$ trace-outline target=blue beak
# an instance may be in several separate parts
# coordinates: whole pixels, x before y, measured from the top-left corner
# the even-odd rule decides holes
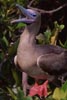
[[[35,21],[33,15],[32,17],[31,11],[30,13],[28,9],[26,9],[18,4],[16,4],[16,8],[17,7],[20,9],[24,16],[26,16],[26,18],[23,18],[19,19],[21,18],[11,21],[11,23],[23,22],[26,23],[31,23]]]

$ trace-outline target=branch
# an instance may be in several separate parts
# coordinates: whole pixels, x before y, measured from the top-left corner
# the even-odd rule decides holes
[[[49,14],[54,13],[62,9],[67,6],[67,3],[62,5],[59,7],[55,9],[47,11],[48,10],[44,10],[32,7],[31,6],[35,0],[31,0],[31,1],[27,7],[36,11],[39,11],[41,13],[45,13]]]

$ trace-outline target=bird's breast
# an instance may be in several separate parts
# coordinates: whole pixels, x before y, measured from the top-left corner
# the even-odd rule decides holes
[[[21,70],[26,72],[26,70],[27,72],[32,65],[33,67],[36,61],[36,58],[32,47],[28,46],[30,47],[26,47],[25,49],[25,47],[18,49],[17,54],[17,59],[19,66],[21,69]]]

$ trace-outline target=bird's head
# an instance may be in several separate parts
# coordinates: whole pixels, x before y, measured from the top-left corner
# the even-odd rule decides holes
[[[31,9],[27,9],[23,7],[18,4],[16,4],[16,8],[17,7],[21,10],[22,14],[26,17],[25,18],[21,18],[11,21],[11,23],[15,23],[20,22],[29,23],[30,24],[36,22],[38,19],[39,21],[40,15],[41,17],[40,13]]]

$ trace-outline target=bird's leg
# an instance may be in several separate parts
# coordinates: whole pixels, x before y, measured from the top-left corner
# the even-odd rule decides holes
[[[23,91],[26,97],[27,91],[27,74],[24,72],[22,72],[22,83]]]
[[[22,72],[22,83],[23,91],[26,97],[27,93],[27,89],[30,89],[30,86],[27,81],[28,77],[28,75],[24,72]]]
[[[24,72],[22,72],[22,83],[23,91],[26,96],[27,92],[27,88],[28,89],[31,87],[28,85],[27,78],[28,77],[27,74]],[[17,67],[17,54],[14,58],[14,62]]]

